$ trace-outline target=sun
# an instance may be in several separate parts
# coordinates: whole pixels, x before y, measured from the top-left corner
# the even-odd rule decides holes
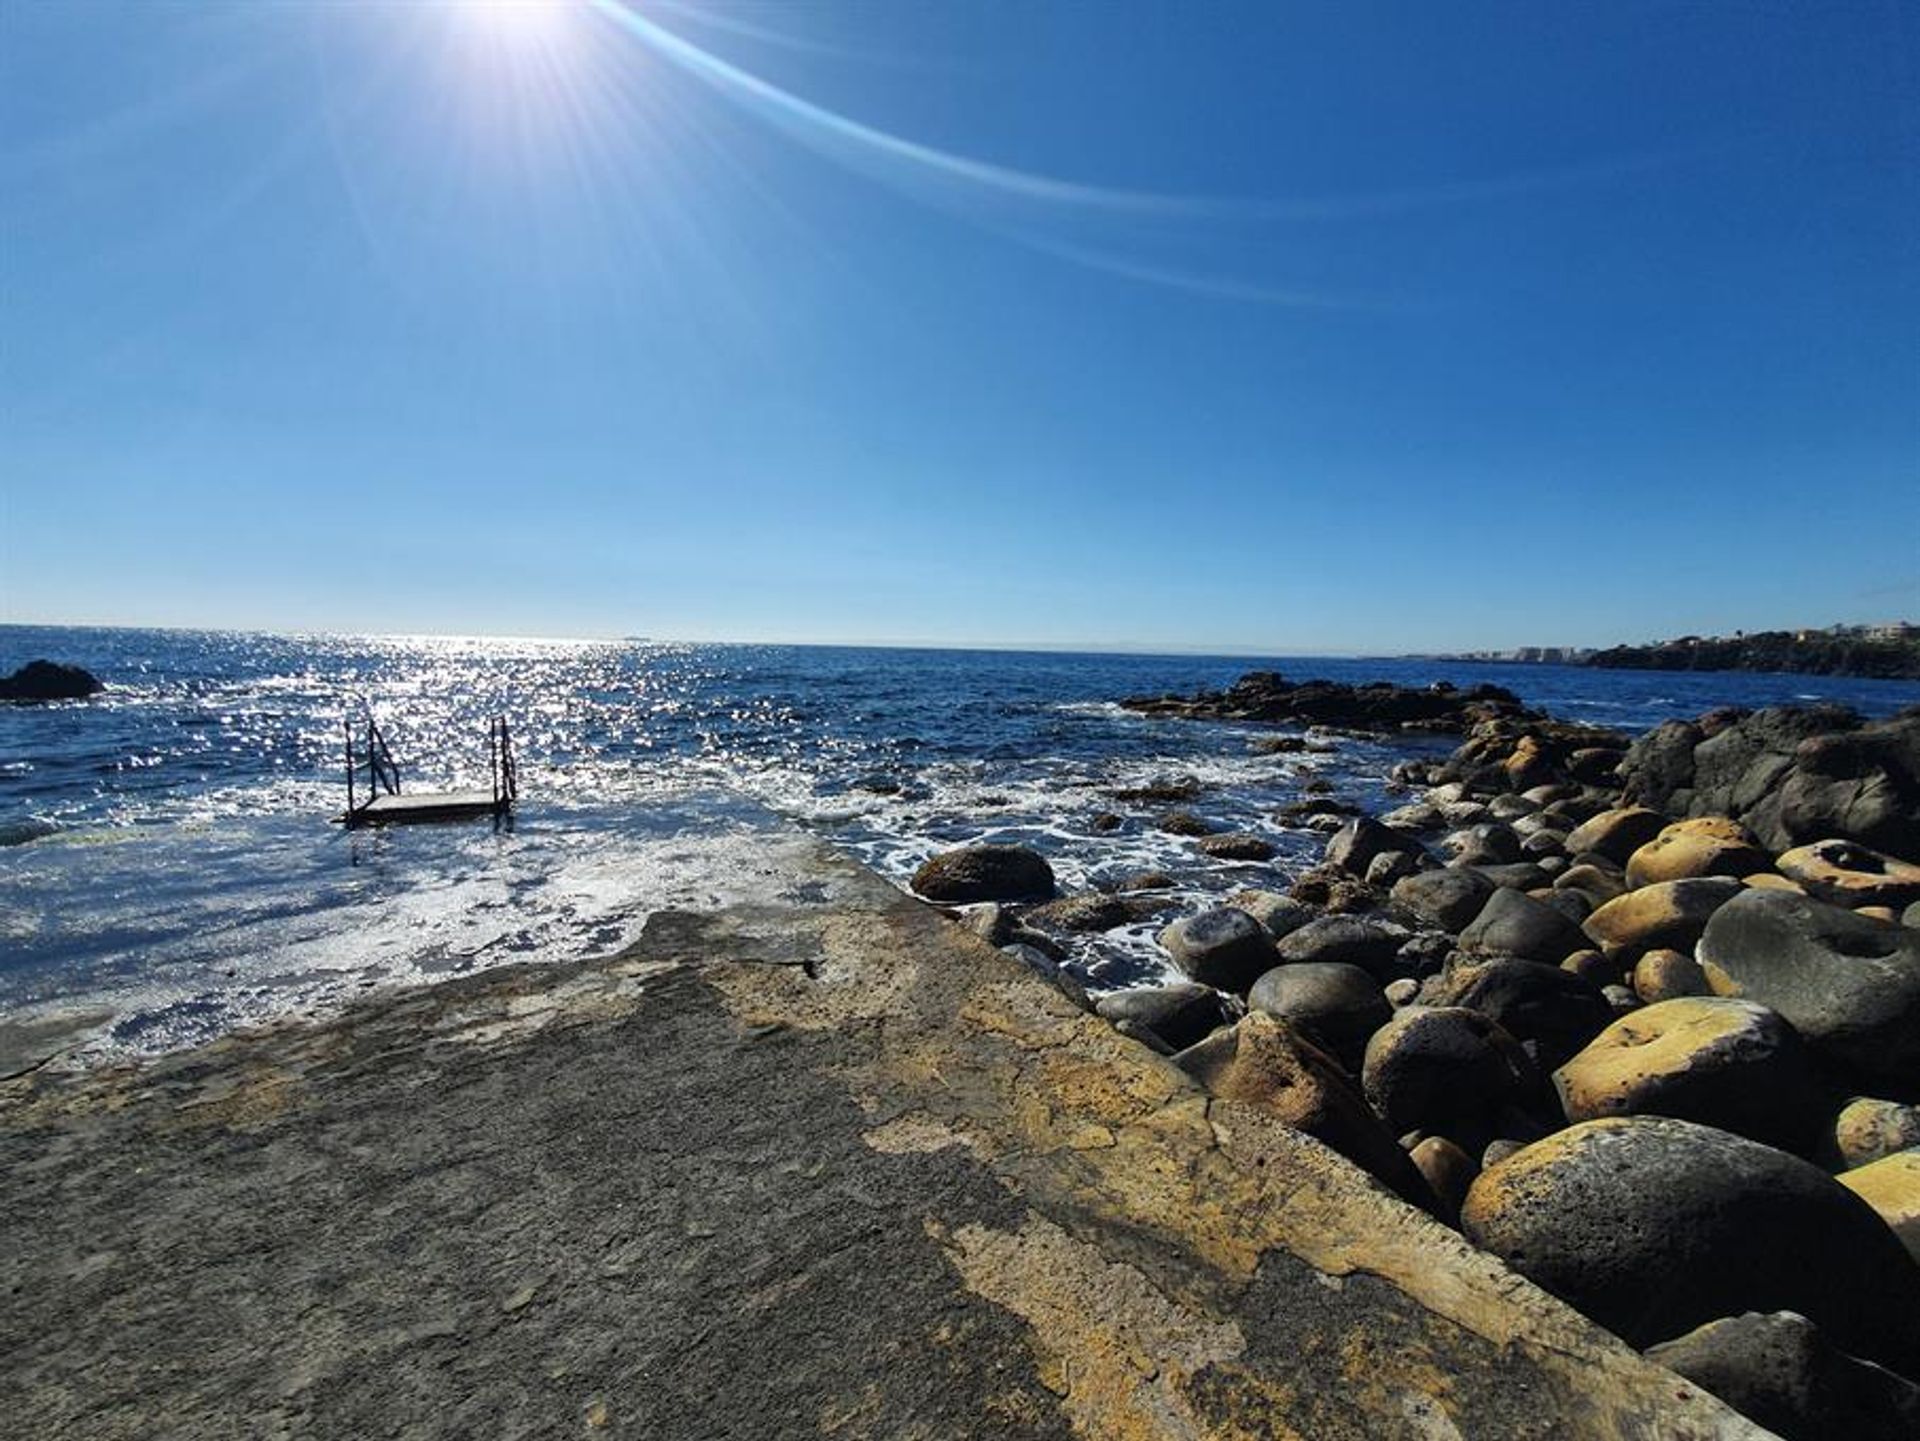
[[[462,22],[491,43],[510,48],[548,48],[559,43],[579,19],[583,0],[459,0],[458,11]]]

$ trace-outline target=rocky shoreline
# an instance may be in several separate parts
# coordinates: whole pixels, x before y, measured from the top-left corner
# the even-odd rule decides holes
[[[1585,1320],[1257,1103],[1208,1094],[1188,1075],[858,864],[792,832],[756,856],[742,899],[707,909],[656,911],[633,946],[603,960],[515,965],[370,999],[327,1021],[292,1022],[138,1065],[71,1074],[42,1070],[0,1084],[1,1408],[18,1435],[101,1438],[605,1435],[700,1441],[718,1437],[1311,1437],[1318,1441],[1757,1439],[1759,1429]]]
[[[1258,1106],[1334,1148],[1374,1178],[1628,1341],[1783,1436],[1908,1436],[1920,1432],[1920,827],[1920,708],[1874,724],[1834,707],[1724,710],[1638,736],[1551,720],[1492,687],[1470,693],[1336,686],[1257,674],[1222,692],[1126,701],[1149,715],[1461,734],[1452,756],[1397,768],[1406,803],[1376,818],[1326,796],[1284,818],[1329,833],[1322,862],[1270,889],[1242,889],[1220,906],[1171,919],[1159,940],[1184,982],[1089,999],[1065,966],[1063,942],[1156,913],[1152,875],[1102,893],[1058,897],[1044,859],[1015,847],[978,847],[934,857],[913,885],[1141,1044],[1167,1056],[1215,1096]]]

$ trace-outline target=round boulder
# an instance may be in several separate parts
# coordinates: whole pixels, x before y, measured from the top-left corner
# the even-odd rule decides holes
[[[1899,1239],[1916,1262],[1920,1262],[1920,1150],[1905,1150],[1842,1173],[1837,1180],[1871,1206]]]
[[[1845,1071],[1911,1089],[1920,1075],[1920,932],[1856,916],[1850,911],[1788,892],[1752,889],[1721,906],[1707,925],[1695,952],[1715,994],[1754,1000],[1779,1012],[1821,1056]]]
[[[1501,887],[1490,895],[1475,919],[1462,932],[1458,940],[1463,950],[1488,955],[1511,955],[1555,965],[1587,944],[1580,926],[1557,909],[1522,892]]]
[[[1776,1013],[1747,1001],[1692,997],[1657,1002],[1617,1019],[1552,1074],[1567,1119],[1575,1122],[1620,1115],[1659,1115],[1699,1122],[1789,1150],[1800,1150],[1820,1123],[1824,1106],[1801,1041]]]
[[[1096,1013],[1114,1025],[1126,1021],[1155,1033],[1170,1051],[1180,1051],[1198,1042],[1218,1028],[1232,1023],[1234,1016],[1226,998],[1210,987],[1190,982],[1111,993],[1100,998],[1095,1006]]]
[[[1576,1053],[1613,1022],[1614,1013],[1599,985],[1562,968],[1511,956],[1454,964],[1443,976],[1434,996],[1436,1004],[1468,1008],[1494,1019],[1505,1033],[1521,1042],[1538,1065],[1550,1069]]]
[[[1336,963],[1302,963],[1278,966],[1261,977],[1250,990],[1247,1002],[1249,1009],[1271,1015],[1304,1030],[1329,1051],[1344,1060],[1358,1061],[1371,1034],[1392,1017],[1392,1007],[1378,982],[1368,972],[1352,965]]]
[[[1055,880],[1048,862],[1035,851],[1016,845],[989,844],[964,847],[934,856],[917,869],[911,883],[913,891],[930,900],[960,904],[983,901],[1047,900],[1054,894]]]
[[[1320,916],[1280,938],[1275,949],[1283,962],[1327,962],[1358,966],[1382,982],[1395,978],[1401,971],[1396,955],[1411,934],[1404,928],[1379,919],[1347,914]]]
[[[1843,840],[1826,840],[1784,852],[1776,862],[1779,872],[1797,882],[1806,894],[1844,907],[1889,906],[1897,910],[1920,900],[1920,866],[1889,857],[1862,845]]]
[[[1274,892],[1256,889],[1241,889],[1228,894],[1225,904],[1250,913],[1276,941],[1306,924],[1319,914],[1314,908],[1302,902]]]
[[[1626,864],[1626,880],[1633,886],[1711,876],[1739,877],[1770,868],[1772,858],[1743,837],[1737,839],[1689,828],[1686,821],[1664,829],[1655,839],[1635,851]]]
[[[1853,1441],[1909,1441],[1920,1434],[1920,1387],[1880,1366],[1858,1360],[1837,1348],[1806,1317],[1784,1311],[1767,1314],[1752,1312],[1707,1323],[1674,1340],[1649,1348],[1647,1356],[1702,1388],[1785,1441],[1824,1441],[1833,1436]]]
[[[1490,1018],[1477,1011],[1458,1007],[1409,1006],[1399,1011],[1368,1040],[1361,1078],[1366,1097],[1395,1135],[1419,1129],[1451,1135],[1473,1135],[1485,1129],[1489,1117],[1528,1096],[1537,1086],[1537,1072],[1517,1041]]]
[[[1426,871],[1405,877],[1394,884],[1391,893],[1393,900],[1416,916],[1450,933],[1457,934],[1474,920],[1496,889],[1492,882],[1474,870],[1446,868]]]
[[[1578,826],[1566,837],[1566,849],[1571,854],[1591,853],[1623,867],[1634,852],[1655,838],[1667,824],[1667,818],[1659,812],[1643,807],[1625,807],[1603,811]]]
[[[1088,893],[1059,899],[1029,910],[1024,918],[1029,925],[1044,932],[1104,932],[1128,924],[1135,919],[1134,908],[1118,896],[1100,893]]]
[[[1843,1169],[1862,1166],[1903,1150],[1920,1148],[1920,1106],[1867,1097],[1849,1099],[1833,1119],[1826,1149],[1827,1157]]]
[[[1232,907],[1216,907],[1174,923],[1161,932],[1159,940],[1181,971],[1194,981],[1241,994],[1276,962],[1272,940],[1261,924],[1245,911]]]
[[[1631,973],[1632,989],[1641,1001],[1650,1004],[1691,996],[1704,996],[1712,993],[1704,972],[1692,956],[1670,949],[1656,949],[1648,952],[1635,963]]]
[[[1595,908],[1624,894],[1626,887],[1619,875],[1589,861],[1571,865],[1553,879],[1553,888],[1583,895]]]
[[[1456,1225],[1462,1203],[1480,1169],[1478,1162],[1454,1142],[1442,1136],[1427,1136],[1410,1150],[1409,1157],[1421,1174],[1438,1203],[1441,1218]]]
[[[1713,915],[1743,890],[1740,880],[1724,877],[1679,880],[1648,885],[1626,893],[1598,907],[1583,924],[1586,935],[1605,949],[1641,952],[1650,949],[1692,950]]]
[[[1659,1116],[1586,1121],[1536,1143],[1481,1174],[1468,1193],[1461,1224],[1471,1240],[1636,1346],[1648,1346],[1714,1319],[1751,1310],[1791,1310],[1810,1318],[1849,1350],[1904,1372],[1920,1360],[1920,1270],[1872,1209],[1820,1169],[1787,1153],[1712,1127]]]
[[[1447,837],[1445,843],[1454,856],[1454,864],[1465,866],[1507,864],[1521,861],[1523,853],[1518,835],[1509,825],[1497,822],[1489,822],[1468,827]]]

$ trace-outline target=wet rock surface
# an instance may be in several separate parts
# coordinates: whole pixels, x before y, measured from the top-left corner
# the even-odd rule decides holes
[[[946,852],[925,862],[911,880],[914,891],[932,900],[955,903],[998,901],[1046,900],[1054,895],[1055,881],[1050,865],[1038,853],[1017,845],[977,845]]]

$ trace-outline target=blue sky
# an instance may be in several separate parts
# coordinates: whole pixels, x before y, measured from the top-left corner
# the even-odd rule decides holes
[[[0,7],[0,619],[247,627],[1367,652],[1614,640],[1920,614],[1920,16],[1907,4],[1037,3],[701,3],[178,3],[12,0]]]

